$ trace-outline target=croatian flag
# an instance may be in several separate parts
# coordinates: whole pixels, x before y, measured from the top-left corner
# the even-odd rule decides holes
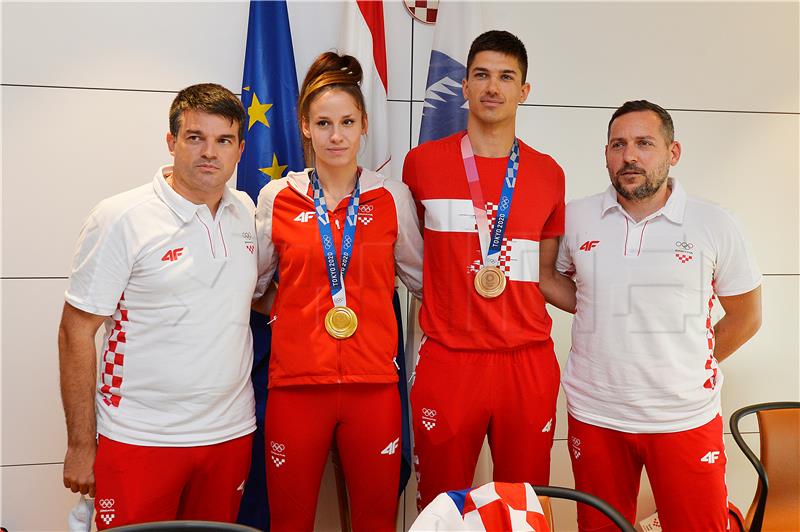
[[[388,177],[390,156],[389,141],[389,125],[387,101],[388,87],[388,78],[383,3],[375,0],[351,0],[345,4],[345,13],[343,27],[341,33],[340,52],[354,56],[362,66],[363,72],[362,90],[365,100],[369,123],[366,147],[359,159],[359,164],[363,167],[377,171]]]
[[[466,64],[469,47],[474,38],[483,33],[483,4],[479,2],[457,2],[440,0],[439,5],[429,66],[420,132],[419,143],[440,139],[466,129],[468,105],[462,94],[462,81],[466,76]]]
[[[388,92],[388,77],[383,2],[372,0],[352,0],[346,3],[340,52],[354,56],[362,66],[363,71],[362,92],[364,96],[369,121],[368,134],[363,155],[359,159],[359,164],[363,167],[375,170],[390,178],[390,155],[387,96]],[[398,387],[401,398],[402,435],[401,440],[401,469],[398,495],[402,494],[411,473],[411,437],[405,357],[403,341],[400,300],[396,289],[393,296],[393,304],[398,331],[398,348],[396,360],[398,368]]]
[[[408,532],[437,531],[487,531],[504,530],[546,532],[550,530],[540,502],[532,487],[526,483],[512,483],[492,482],[476,488],[448,492],[438,495],[419,515]]]

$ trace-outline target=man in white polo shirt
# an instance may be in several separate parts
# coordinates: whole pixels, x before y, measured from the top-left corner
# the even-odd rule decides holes
[[[605,154],[611,185],[605,192],[572,202],[567,206],[565,233],[559,247],[558,270],[573,277],[576,285],[577,310],[572,329],[572,347],[562,379],[568,403],[569,447],[577,489],[597,495],[612,504],[633,523],[642,466],[647,469],[663,531],[725,531],[727,523],[727,497],[720,397],[722,374],[718,365],[758,331],[761,320],[760,274],[740,230],[730,214],[713,204],[688,196],[678,181],[668,176],[670,168],[678,163],[682,148],[674,138],[672,119],[664,109],[647,101],[631,101],[619,108],[610,120]],[[579,504],[578,519],[580,530],[616,530],[600,513]],[[726,315],[712,326],[712,309],[717,300]]]
[[[239,99],[220,85],[202,84],[180,90],[170,109],[170,130],[166,139],[175,164],[160,168],[150,183],[104,200],[96,206],[83,226],[74,259],[59,334],[61,389],[67,425],[68,443],[64,466],[64,485],[73,491],[95,495],[97,529],[133,523],[173,519],[235,521],[250,460],[252,432],[255,428],[253,391],[250,381],[252,342],[248,325],[250,304],[257,276],[253,203],[247,195],[226,187],[242,152],[245,112]],[[105,330],[98,375],[94,335],[103,323]]]

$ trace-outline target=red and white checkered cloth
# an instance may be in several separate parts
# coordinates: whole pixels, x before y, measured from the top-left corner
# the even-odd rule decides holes
[[[538,498],[530,485],[526,483],[512,483],[492,482],[477,488],[440,494],[423,510],[410,528],[410,532],[433,531],[523,531],[550,532]]]

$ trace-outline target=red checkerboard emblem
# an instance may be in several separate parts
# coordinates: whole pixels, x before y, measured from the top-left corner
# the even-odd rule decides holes
[[[501,245],[500,255],[498,259],[498,267],[505,273],[506,277],[510,277],[511,263],[511,253],[512,245],[504,236]],[[490,233],[493,230],[497,215],[498,209],[498,205],[491,202],[486,202],[485,207],[489,225]],[[474,260],[467,269],[469,273],[477,273],[481,267],[481,260]],[[474,228],[477,233],[477,221]]]
[[[680,253],[675,253],[676,258],[682,263],[684,264],[688,262],[693,259],[692,255],[688,255]]]
[[[128,321],[128,313],[123,293],[113,316],[114,326],[108,338],[106,349],[103,353],[100,378],[101,384],[100,391],[103,397],[103,402],[109,407],[119,407],[121,399],[121,389],[123,381],[123,374],[126,339],[126,328]]]
[[[427,24],[435,24],[437,17],[439,0],[404,0],[404,5],[407,11],[412,17],[421,22]]]

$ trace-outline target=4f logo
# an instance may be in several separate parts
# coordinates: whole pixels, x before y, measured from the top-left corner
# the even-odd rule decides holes
[[[167,261],[171,262],[176,261],[183,255],[184,248],[176,248],[173,250],[168,250],[161,259],[163,261]]]
[[[580,250],[588,252],[598,245],[600,241],[592,240],[591,240],[584,242],[579,248]]]
[[[704,455],[700,460],[701,462],[705,462],[709,464],[713,464],[719,459],[720,451],[710,451]]]
[[[385,455],[393,455],[397,450],[399,446],[399,438],[398,438],[391,442],[382,450],[380,454]]]
[[[315,215],[315,211],[303,211],[292,220],[305,223],[313,219]]]

